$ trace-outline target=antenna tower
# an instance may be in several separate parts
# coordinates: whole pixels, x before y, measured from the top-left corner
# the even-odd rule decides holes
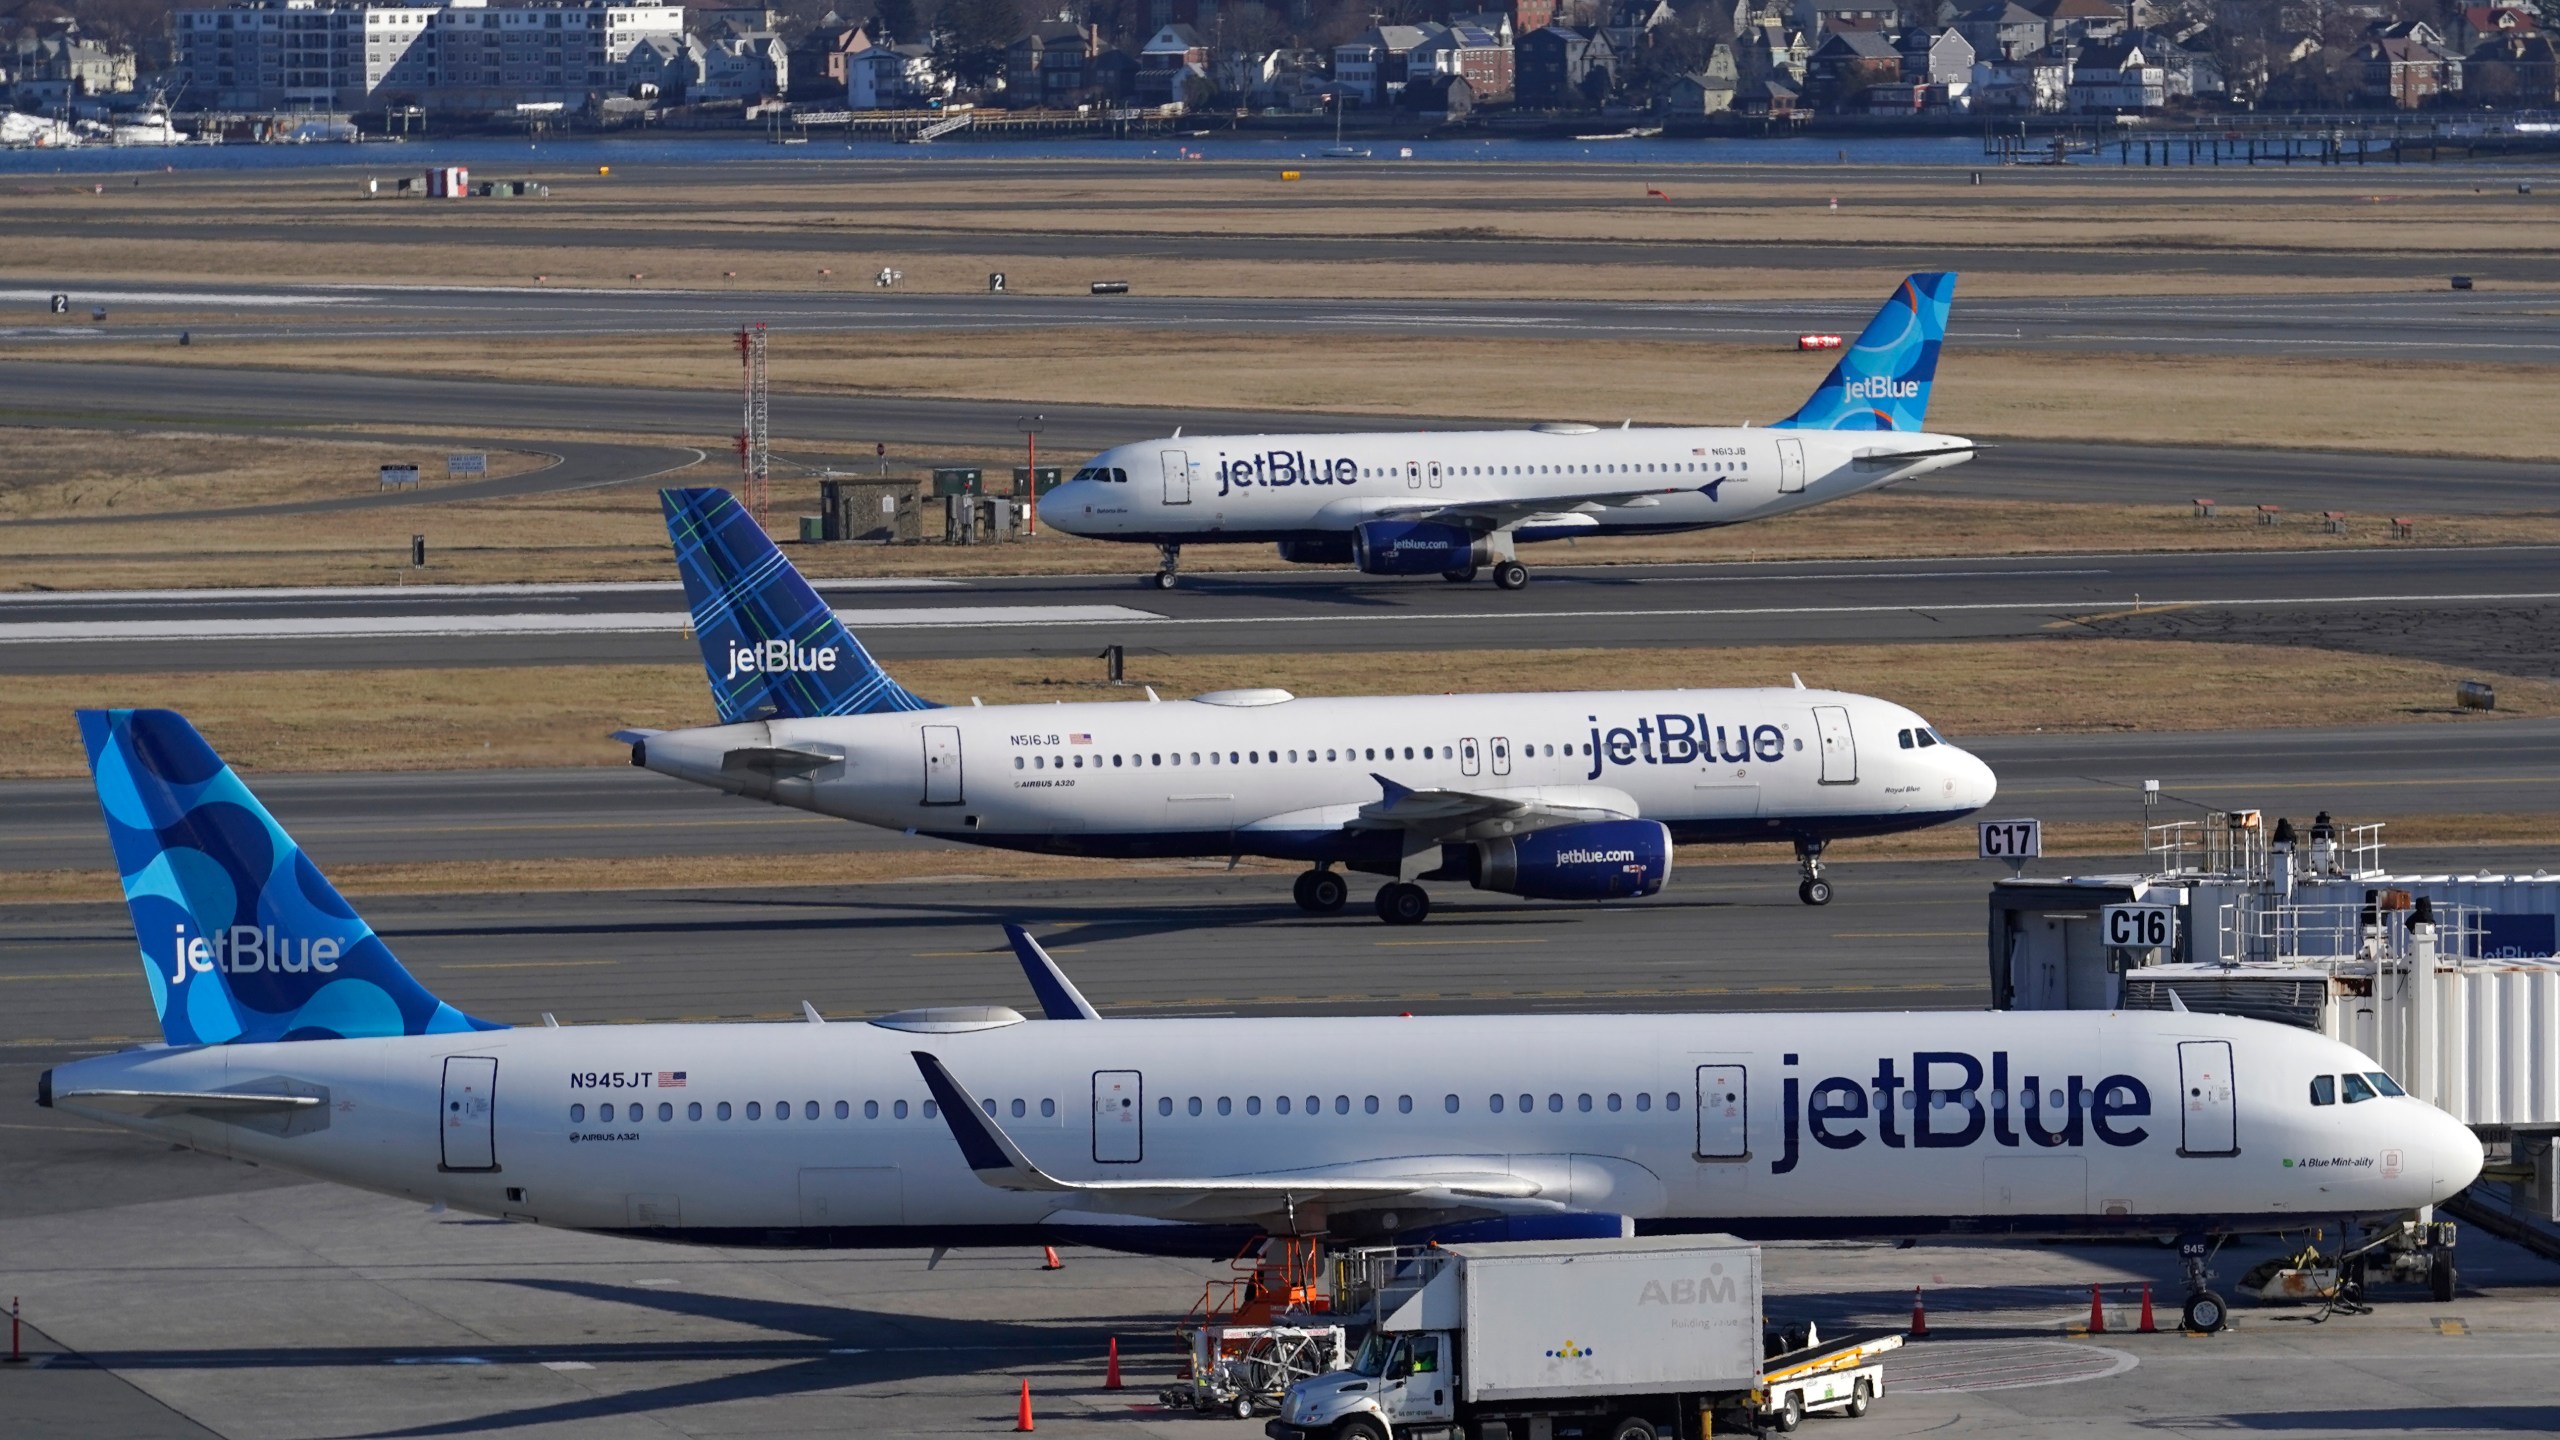
[[[742,364],[742,426],[736,441],[740,460],[740,500],[760,527],[766,524],[768,506],[769,442],[766,345],[766,326],[759,323],[739,329],[737,342]]]

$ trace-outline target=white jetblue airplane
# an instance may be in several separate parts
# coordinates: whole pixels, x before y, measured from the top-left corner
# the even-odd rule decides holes
[[[1799,854],[1800,899],[1819,906],[1832,898],[1820,857],[1830,840],[1932,827],[1987,805],[1997,788],[1991,771],[1906,708],[1864,695],[1778,688],[1299,699],[1282,690],[1217,691],[1186,702],[933,707],[890,680],[726,491],[703,489],[661,493],[722,725],[677,731],[623,731],[635,765],[746,797],[951,840],[1046,853],[1115,857],[1256,855],[1309,862],[1294,895],[1313,914],[1340,910],[1349,890],[1336,866],[1387,877],[1375,909],[1388,923],[1419,923],[1430,909],[1420,879],[1462,880],[1484,890],[1551,900],[1653,895],[1667,878],[1674,843],[1791,840]]]
[[[1284,562],[1353,566],[1377,575],[1428,575],[1464,583],[1488,565],[1499,588],[1513,591],[1528,583],[1516,544],[1592,536],[1661,534],[1729,525],[1777,515],[1960,464],[1973,454],[1972,442],[1922,429],[1956,278],[1951,272],[1908,276],[1797,413],[1766,427],[1603,429],[1578,423],[1502,430],[1171,437],[1119,446],[1099,454],[1039,502],[1039,520],[1071,535],[1156,545],[1162,561],[1150,584],[1171,589],[1184,544],[1275,543]]]
[[[888,1247],[1089,1243],[1137,1251],[1226,1256],[1259,1233],[1323,1233],[1349,1240],[1723,1231],[1766,1237],[1981,1233],[2205,1236],[2398,1215],[2458,1193],[2481,1169],[2482,1149],[2465,1126],[2401,1091],[2364,1055],[2312,1032],[2241,1018],[2173,1011],[1104,1020],[1024,934],[1012,933],[1050,1024],[998,1007],[909,1012],[866,1023],[680,1024],[513,1029],[463,1015],[421,987],[190,725],[174,712],[116,710],[78,716],[166,1044],[74,1061],[42,1075],[37,1102],[217,1154],[527,1223],[721,1245]]]

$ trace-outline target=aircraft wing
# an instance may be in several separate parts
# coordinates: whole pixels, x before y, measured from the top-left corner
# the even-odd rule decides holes
[[[1267,1214],[1314,1206],[1339,1206],[1413,1197],[1445,1204],[1534,1201],[1545,1188],[1536,1180],[1502,1171],[1469,1170],[1422,1162],[1410,1173],[1380,1174],[1324,1171],[1183,1178],[1071,1181],[1051,1176],[1030,1160],[931,1053],[910,1052],[970,1167],[986,1185],[1000,1189],[1076,1196],[1088,1208],[1163,1217]]]
[[[1713,499],[1725,476],[1700,485],[1663,485],[1595,491],[1557,491],[1542,494],[1456,501],[1426,498],[1364,507],[1362,517],[1368,520],[1394,519],[1445,523],[1480,532],[1500,531],[1537,516],[1573,513],[1615,506],[1641,505],[1661,496],[1693,492],[1706,494]]]
[[[1361,806],[1349,829],[1396,829],[1433,839],[1480,838],[1484,835],[1521,833],[1566,824],[1639,817],[1639,809],[1631,795],[1607,786],[1541,786],[1513,792],[1410,788],[1373,773],[1383,792],[1381,800]]]

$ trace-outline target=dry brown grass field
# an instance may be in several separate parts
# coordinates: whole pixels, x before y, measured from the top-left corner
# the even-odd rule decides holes
[[[353,172],[149,177],[141,187],[30,179],[12,185],[0,215],[0,275],[177,279],[268,275],[275,251],[265,237],[230,239],[225,227],[295,228],[295,279],[581,284],[843,288],[892,263],[921,288],[976,288],[997,267],[1028,288],[1081,288],[1094,270],[1024,237],[1081,234],[1439,240],[1483,261],[1511,242],[1613,240],[1682,244],[1886,242],[1912,249],[1984,245],[2020,252],[2019,268],[1981,278],[1973,294],[2178,293],[2309,288],[2279,273],[2238,283],[2215,273],[2214,257],[2352,252],[2470,259],[2547,251],[2560,243],[2546,217],[2555,202],[2416,169],[2361,172],[2041,173],[1993,168],[1973,187],[1963,171],[1780,170],[1752,165],[1552,168],[1529,194],[1510,171],[1465,165],[1303,166],[1300,181],[1281,181],[1282,164],[1137,162],[1027,174],[995,153],[987,161],[776,168],[625,167],[606,177],[533,158],[491,173],[551,183],[551,199],[457,204],[366,198]],[[1482,293],[1485,267],[1241,260],[1203,263],[1168,255],[1112,265],[1152,294],[1464,295]],[[1491,283],[1538,293],[1680,298],[1878,293],[1894,274],[1809,261],[1802,269],[1543,264]],[[2088,277],[2036,274],[2035,252],[2194,252],[2194,271]],[[184,248],[136,231],[158,223],[191,231]],[[812,234],[840,238],[841,248],[807,249]],[[606,237],[585,245],[562,239],[579,230]]]
[[[2426,662],[2297,648],[2095,638],[2059,632],[2033,640],[1915,645],[1199,655],[1131,653],[1126,686],[1106,686],[1091,659],[901,660],[892,669],[910,689],[950,702],[1037,703],[1059,700],[1141,702],[1147,684],[1167,698],[1247,685],[1278,685],[1308,696],[1481,690],[1486,674],[1515,676],[1537,691],[1623,688],[1633,675],[1670,688],[1787,684],[1792,672],[1814,686],[1890,693],[1958,737],[2016,727],[2015,696],[2038,695],[2041,729],[2063,731],[2184,729],[2237,692],[2265,698],[2250,711],[2258,727],[2437,721],[2496,725],[2502,718],[2560,714],[2560,684]],[[0,691],[0,778],[85,774],[83,756],[67,715],[80,706],[152,705],[181,709],[244,771],[426,769],[625,764],[627,752],[604,737],[622,726],[667,727],[707,723],[709,701],[697,666],[548,666],[538,686],[507,668],[15,676]],[[2492,716],[2452,708],[2453,685],[2465,677],[2493,680],[2500,707]],[[313,693],[336,697],[324,711],[308,705]]]
[[[180,431],[126,432],[0,425],[0,521],[164,514],[173,511],[312,500],[380,491],[379,466],[400,463],[417,464],[429,485],[442,477],[447,452],[416,447]],[[518,451],[485,452],[490,478],[519,474],[547,464],[549,457]]]

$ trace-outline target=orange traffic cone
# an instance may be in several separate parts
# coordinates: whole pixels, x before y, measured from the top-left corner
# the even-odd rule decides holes
[[[1123,1388],[1123,1383],[1116,1337],[1112,1337],[1109,1344],[1106,1374],[1104,1384],[1106,1390],[1119,1390]]]
[[[2093,1335],[2106,1334],[2106,1324],[2102,1303],[2100,1286],[2094,1283],[2091,1287],[2091,1298],[2089,1318],[2086,1333]]]
[[[1028,1433],[1034,1431],[1035,1427],[1032,1409],[1029,1384],[1026,1378],[1022,1382],[1015,1430],[1019,1433]]]
[[[1915,1287],[1909,1339],[1924,1340],[1929,1338],[1929,1334],[1922,1292],[1919,1287]]]
[[[1055,1271],[1063,1269],[1063,1265],[1053,1246],[1044,1246],[1044,1263],[1041,1268],[1045,1271]]]
[[[2142,1286],[2139,1319],[2137,1333],[2146,1334],[2157,1333],[2154,1319],[2153,1302],[2150,1283],[2145,1281]]]

